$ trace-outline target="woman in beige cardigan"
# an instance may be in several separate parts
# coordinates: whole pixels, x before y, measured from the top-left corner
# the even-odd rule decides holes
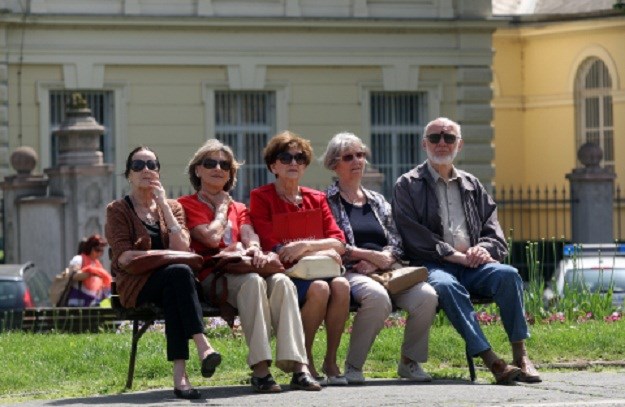
[[[205,335],[201,308],[195,286],[193,271],[187,265],[173,264],[145,274],[132,274],[124,271],[124,267],[135,257],[157,250],[167,249],[182,251],[189,251],[190,236],[185,224],[184,212],[178,201],[166,199],[165,191],[160,181],[160,164],[155,153],[146,147],[137,147],[128,155],[125,174],[130,186],[130,193],[122,199],[114,201],[107,206],[105,234],[112,250],[111,271],[116,278],[117,290],[123,307],[133,307],[148,303],[152,303],[163,308],[165,315],[168,360],[173,362],[174,393],[178,398],[197,399],[201,397],[200,391],[192,387],[186,372],[186,361],[189,356],[188,339],[194,340],[202,364],[201,372],[204,377],[211,377],[221,362],[221,355],[212,348]]]

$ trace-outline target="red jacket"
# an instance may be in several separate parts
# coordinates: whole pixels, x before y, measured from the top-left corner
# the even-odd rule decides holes
[[[321,213],[323,236],[325,238],[334,238],[345,243],[345,238],[343,233],[336,223],[328,204],[324,193],[310,188],[300,187],[301,196],[303,200],[301,206],[297,206],[286,202],[279,197],[275,188],[275,184],[271,183],[252,190],[250,196],[250,215],[254,229],[259,236],[263,250],[269,251],[275,249],[277,245],[287,243],[280,240],[274,233],[273,219],[274,215],[290,212],[297,212],[315,209],[320,209]],[[302,238],[306,238],[306,231],[302,231]]]

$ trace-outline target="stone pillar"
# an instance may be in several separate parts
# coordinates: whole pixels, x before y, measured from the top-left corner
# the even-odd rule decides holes
[[[578,158],[585,168],[575,169],[565,177],[570,181],[571,203],[571,217],[572,239],[573,243],[613,243],[613,194],[615,173],[599,166],[603,155],[601,148],[595,143],[588,142],[581,146],[578,152]]]
[[[22,263],[31,259],[22,257],[20,251],[20,239],[21,221],[20,204],[23,199],[33,196],[42,196],[46,195],[48,180],[43,174],[33,174],[32,172],[36,166],[38,158],[37,153],[31,147],[23,146],[14,150],[10,157],[10,162],[12,166],[16,171],[18,175],[7,176],[0,185],[3,191],[4,201],[4,217],[3,230],[5,259],[5,263]]]
[[[113,165],[103,164],[102,153],[99,149],[99,140],[105,129],[97,123],[80,95],[74,95],[71,103],[66,110],[66,118],[56,133],[59,140],[59,166],[43,170],[46,175],[33,175],[32,170],[36,167],[37,155],[31,147],[20,147],[11,154],[11,163],[18,175],[6,177],[0,185],[4,191],[5,202],[4,209],[5,252],[7,263],[21,263],[32,261],[52,278],[62,270],[76,253],[80,239],[95,233],[104,234],[105,208],[112,194],[113,180]],[[108,256],[104,256],[102,261],[106,269],[110,267]]]
[[[65,197],[66,203],[63,208],[63,217],[65,221],[61,231],[67,244],[63,249],[63,257],[68,261],[76,252],[80,239],[95,233],[104,235],[105,209],[113,192],[113,165],[103,163],[103,155],[99,148],[100,137],[104,132],[104,127],[97,123],[83,98],[78,94],[73,94],[71,103],[66,110],[66,118],[55,133],[59,142],[59,166],[44,170],[49,179],[49,197]],[[108,268],[109,263],[108,256],[103,256],[102,263]]]

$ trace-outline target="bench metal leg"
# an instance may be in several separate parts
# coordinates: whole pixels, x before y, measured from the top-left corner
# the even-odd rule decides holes
[[[138,343],[141,337],[154,322],[154,320],[145,321],[145,323],[139,329],[139,320],[133,320],[133,332],[131,345],[131,349],[128,372],[127,377],[126,388],[131,390],[133,382],[135,366]]]
[[[469,352],[467,348],[465,351],[467,363],[469,369],[470,377],[471,382],[475,382],[476,379],[476,375],[474,361],[472,356]]]

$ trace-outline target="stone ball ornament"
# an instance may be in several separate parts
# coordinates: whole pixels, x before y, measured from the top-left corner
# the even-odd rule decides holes
[[[600,163],[603,158],[603,152],[601,148],[597,143],[591,142],[587,142],[579,148],[577,156],[580,162],[586,167],[599,167]]]
[[[28,175],[32,173],[37,164],[38,160],[38,156],[36,152],[32,147],[26,146],[21,146],[14,150],[10,157],[10,162],[12,167],[14,168],[18,175]]]

